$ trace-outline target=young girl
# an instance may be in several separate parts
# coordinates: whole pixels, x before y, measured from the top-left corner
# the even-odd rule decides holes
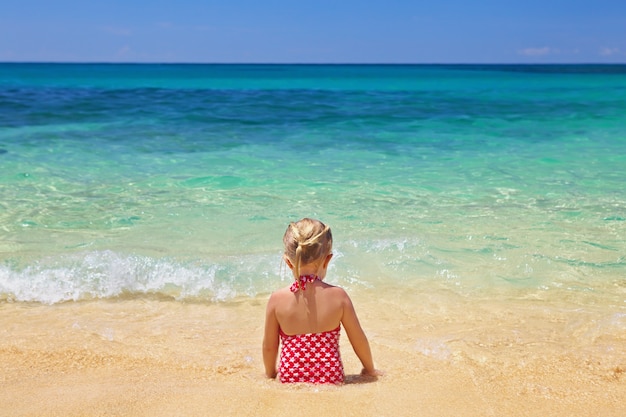
[[[300,382],[341,384],[345,378],[339,350],[340,324],[344,328],[356,354],[363,365],[362,375],[375,377],[381,374],[375,369],[367,337],[362,329],[349,296],[343,289],[323,282],[332,256],[332,236],[330,228],[318,220],[305,218],[288,226],[283,238],[285,248],[284,261],[294,274],[295,282],[289,287],[278,290],[271,295],[266,309],[265,328],[263,343],[263,358],[267,377],[275,378],[278,374],[282,383]],[[280,338],[281,345],[280,362],[278,372],[276,366]]]

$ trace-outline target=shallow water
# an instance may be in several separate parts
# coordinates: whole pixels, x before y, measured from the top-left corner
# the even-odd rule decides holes
[[[576,306],[601,305],[620,312],[626,308],[626,122],[626,66],[613,66],[114,65],[1,64],[0,75],[0,300],[49,302],[153,295],[181,300],[214,302],[264,295],[292,279],[280,268],[281,238],[288,222],[306,216],[319,218],[333,226],[335,256],[328,279],[355,292],[402,288],[442,289],[470,299],[533,299]]]

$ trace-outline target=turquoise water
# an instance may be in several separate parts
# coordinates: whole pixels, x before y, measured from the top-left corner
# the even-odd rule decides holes
[[[306,216],[319,218],[333,226],[336,254],[328,280],[356,291],[377,291],[386,288],[438,288],[475,298],[504,297],[558,298],[576,304],[597,304],[625,308],[626,295],[626,66],[157,65],[0,64],[0,300],[52,302],[158,294],[183,300],[223,301],[265,294],[292,279],[281,267],[281,238],[288,222]]]

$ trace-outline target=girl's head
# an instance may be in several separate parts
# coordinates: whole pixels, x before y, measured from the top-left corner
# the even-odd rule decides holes
[[[318,220],[307,218],[294,222],[290,223],[284,235],[283,240],[285,251],[284,255],[295,277],[299,277],[302,267],[307,266],[314,266],[319,267],[326,259],[331,252],[332,248],[332,235],[330,227]]]

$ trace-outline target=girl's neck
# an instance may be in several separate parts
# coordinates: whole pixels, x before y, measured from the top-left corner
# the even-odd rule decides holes
[[[312,283],[316,281],[321,281],[319,277],[316,275],[312,274],[310,275],[300,275],[300,276],[290,287],[291,292],[298,292],[298,290],[306,290],[307,286],[308,283]]]
[[[305,276],[315,276],[319,278],[321,280],[323,280],[325,276],[325,271],[321,270],[323,269],[318,267],[316,268],[302,268],[300,271],[299,275],[300,277]]]

